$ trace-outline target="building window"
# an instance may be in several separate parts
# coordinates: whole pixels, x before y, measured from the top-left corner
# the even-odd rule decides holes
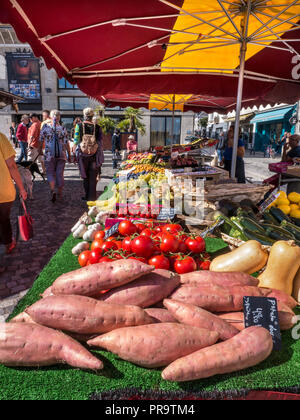
[[[78,87],[77,85],[73,85],[70,83],[64,78],[60,79],[58,79],[58,89],[66,90],[67,88],[67,90],[74,89],[78,89]]]
[[[151,117],[151,147],[162,146],[168,145],[172,144],[172,121],[173,121],[172,117],[160,117]],[[174,117],[174,133],[173,144],[180,144],[181,130],[181,117]]]
[[[89,98],[85,97],[59,97],[59,109],[62,111],[72,111],[76,110],[77,111],[81,111],[85,108],[89,106]]]

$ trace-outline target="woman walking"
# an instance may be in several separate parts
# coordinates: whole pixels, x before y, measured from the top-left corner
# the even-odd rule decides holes
[[[28,158],[27,152],[28,154],[28,131],[30,120],[28,115],[23,115],[21,119],[21,122],[18,127],[16,135],[18,141],[20,146],[21,152],[21,153],[17,162],[17,163],[21,163],[24,159],[26,163]]]
[[[99,125],[94,121],[93,123],[94,111],[90,107],[83,110],[84,122],[76,125],[74,142],[76,145],[76,156],[79,166],[80,174],[83,180],[85,195],[82,199],[86,201],[95,201],[97,198],[97,177],[102,165],[104,161],[104,156],[102,142],[102,131]]]
[[[51,191],[51,200],[54,204],[57,198],[56,187],[57,189],[59,199],[62,199],[64,184],[64,170],[67,159],[66,152],[68,153],[68,161],[71,163],[69,141],[67,130],[61,123],[61,116],[59,111],[53,110],[50,114],[51,120],[45,122],[41,132],[40,141],[41,143],[45,142],[45,163],[47,176]]]
[[[0,211],[0,243],[4,244],[6,248],[6,253],[10,254],[16,246],[16,241],[13,239],[12,228],[10,220],[10,214],[13,203],[16,197],[16,191],[12,179],[14,180],[19,190],[21,196],[23,200],[27,200],[27,194],[25,190],[19,173],[15,161],[15,151],[4,134],[0,133]],[[0,260],[0,274],[5,271],[5,268]]]

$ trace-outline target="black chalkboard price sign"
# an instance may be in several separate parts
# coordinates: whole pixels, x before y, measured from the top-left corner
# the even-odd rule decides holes
[[[119,231],[119,229],[120,223],[116,223],[115,225],[111,227],[107,232],[106,230],[105,239],[105,240],[109,238]]]
[[[160,212],[157,218],[159,220],[173,220],[175,218],[176,214],[176,210],[173,208],[163,208]]]
[[[277,301],[275,298],[259,297],[244,297],[244,307],[245,327],[248,328],[254,326],[258,326],[263,327],[269,331],[273,339],[274,346],[273,351],[281,351],[282,347],[282,340],[281,336]]]

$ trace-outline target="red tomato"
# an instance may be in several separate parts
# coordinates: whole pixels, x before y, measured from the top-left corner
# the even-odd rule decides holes
[[[155,231],[148,228],[144,229],[141,233],[142,236],[146,236],[151,237],[153,235],[155,235]]]
[[[136,257],[132,256],[132,257],[127,258],[130,259],[136,260],[148,265],[148,262],[146,258],[140,257]]]
[[[132,252],[131,245],[131,239],[130,237],[126,237],[122,242],[122,249],[127,252],[130,253]]]
[[[182,231],[182,227],[178,224],[168,224],[164,226],[163,227],[163,232],[165,233],[176,234],[181,231]]]
[[[122,241],[115,241],[115,243],[120,251],[121,248],[122,250]]]
[[[92,244],[91,247],[91,251],[94,251],[96,249],[102,249],[102,247],[105,242],[103,239],[97,239],[99,240],[95,240]]]
[[[184,241],[180,241],[179,245],[178,250],[179,253],[186,254],[188,252],[188,248]]]
[[[211,262],[209,261],[205,261],[201,263],[200,266],[200,270],[203,270],[208,271],[210,268]]]
[[[162,231],[162,226],[158,226],[155,228],[155,232],[157,233],[161,233],[163,230]]]
[[[164,234],[162,237],[162,241],[160,245],[160,248],[162,252],[167,253],[176,253],[178,250],[179,245],[179,241],[174,235],[168,234]]]
[[[118,248],[117,244],[115,242],[109,241],[111,242],[104,242],[104,245],[103,243],[101,250],[102,248],[103,252],[106,252],[112,250],[117,250]]]
[[[95,240],[100,240],[105,238],[105,233],[104,231],[100,231],[96,233],[94,241]]]
[[[205,242],[201,237],[202,241],[191,238],[188,238],[185,242],[186,245],[191,252],[198,254],[202,253],[205,249]]]
[[[154,243],[150,237],[146,236],[139,236],[132,240],[131,245],[132,252],[136,254],[139,257],[150,258],[152,255],[154,251]]]
[[[151,258],[148,262],[148,264],[153,266],[157,269],[162,269],[169,270],[170,268],[170,263],[168,259],[168,258],[161,254]]]
[[[145,225],[141,223],[139,223],[135,224],[135,225],[138,231],[138,233],[141,233],[146,227]]]
[[[102,253],[100,249],[95,249],[95,250],[91,252],[89,259],[90,263],[93,264],[97,264],[102,256]]]
[[[85,267],[87,264],[89,260],[91,252],[89,251],[85,251],[81,253],[78,258],[78,261],[81,267]]]
[[[187,256],[183,258],[180,258],[179,256],[175,262],[174,267],[175,271],[179,274],[184,274],[192,272],[197,270],[197,265],[195,261],[192,257]]]
[[[123,236],[130,236],[138,232],[138,230],[136,226],[129,220],[124,220],[126,221],[122,221],[119,226],[119,233]]]
[[[105,256],[105,257],[100,258],[99,262],[97,263],[103,263],[110,262],[114,261],[114,260]]]

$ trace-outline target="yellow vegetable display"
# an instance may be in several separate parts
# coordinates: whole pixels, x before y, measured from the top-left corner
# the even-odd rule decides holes
[[[288,199],[291,203],[295,203],[296,204],[300,203],[300,194],[295,192],[291,193],[290,193],[288,197]]]
[[[281,205],[283,206],[278,206],[278,207],[284,214],[289,215],[291,211],[291,210],[290,206],[286,205]]]
[[[266,270],[259,276],[259,287],[262,287],[280,290],[291,296],[293,292],[293,285],[295,277],[300,267],[300,247],[296,246],[294,242],[278,241],[272,246]]]
[[[297,211],[295,208],[295,210],[291,210],[290,215],[292,218],[300,219],[300,210],[298,207]]]
[[[214,259],[211,264],[210,269],[211,271],[220,272],[243,272],[248,274],[252,274],[260,270],[267,264],[268,258],[268,252],[264,250],[259,242],[251,240],[247,242],[235,250],[230,253],[222,255]]]
[[[283,206],[288,206],[290,205],[290,201],[287,199],[283,198],[279,198],[278,200],[277,198],[276,204],[278,207]]]

